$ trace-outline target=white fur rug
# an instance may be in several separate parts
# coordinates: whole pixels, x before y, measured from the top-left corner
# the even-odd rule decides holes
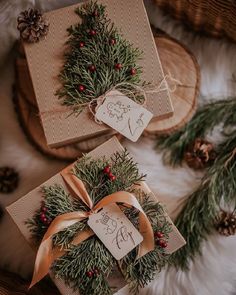
[[[14,41],[17,37],[16,24],[16,17],[22,9],[35,5],[44,10],[48,10],[77,2],[72,0],[0,0],[0,63],[1,67],[0,76],[0,166],[11,165],[19,171],[21,178],[19,188],[11,195],[0,195],[0,203],[4,206],[9,204],[40,184],[61,169],[66,164],[49,160],[39,154],[27,141],[18,124],[14,111],[11,99],[11,87],[14,80],[13,61],[11,49]],[[162,271],[151,285],[144,290],[141,294],[152,295],[223,295],[236,294],[236,282],[235,278],[236,266],[236,257],[235,253],[236,237],[225,238],[216,234],[210,237],[208,241],[203,243],[202,251],[204,255],[196,258],[195,262],[191,264],[190,271],[186,273],[172,269],[168,272]],[[197,36],[187,31],[180,25],[168,17],[164,17],[150,0],[146,0],[147,7],[151,22],[188,46],[194,53],[201,67],[202,80],[201,85],[201,96],[200,100],[236,94],[236,85],[232,81],[232,75],[236,68],[236,44]],[[155,192],[167,201],[179,198],[192,191],[199,183],[202,174],[197,174],[187,168],[173,169],[163,166],[160,155],[153,150],[153,143],[150,139],[144,138],[137,144],[125,143],[129,150],[140,164],[141,170],[148,174],[147,182]],[[4,267],[17,272],[24,276],[30,275],[33,263],[33,254],[6,213],[0,224],[0,267]]]

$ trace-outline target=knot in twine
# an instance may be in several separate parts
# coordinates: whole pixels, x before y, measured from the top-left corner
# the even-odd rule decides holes
[[[80,199],[91,211],[78,211],[66,213],[58,216],[53,220],[46,232],[38,249],[35,264],[33,277],[29,289],[38,282],[45,276],[47,275],[53,262],[66,253],[66,249],[62,249],[53,245],[53,236],[68,227],[76,223],[89,218],[89,216],[97,212],[105,206],[116,203],[121,203],[127,206],[131,206],[139,211],[139,230],[143,237],[143,241],[139,246],[137,257],[138,259],[154,249],[154,236],[152,227],[149,220],[135,196],[127,191],[120,191],[107,196],[106,196],[95,205],[94,204],[87,191],[83,182],[72,173],[73,164],[62,171],[61,175],[65,182],[72,191],[74,197]],[[85,240],[94,235],[94,232],[90,229],[85,229],[77,234],[71,243],[73,245],[78,245]]]
[[[157,86],[148,84],[141,86],[127,82],[122,82],[117,84],[113,87],[100,96],[91,100],[90,102],[85,104],[89,110],[92,114],[95,122],[99,124],[103,124],[104,123],[96,118],[96,113],[98,109],[103,103],[107,96],[113,96],[111,95],[117,96],[117,94],[112,94],[112,92],[116,90],[120,90],[120,94],[128,97],[138,104],[142,105],[146,105],[147,99],[147,94],[152,93],[158,93],[166,90],[172,93],[176,91],[178,85],[183,85],[180,81],[172,77],[170,73],[165,75],[161,81]],[[171,88],[167,82],[168,79],[173,84]]]

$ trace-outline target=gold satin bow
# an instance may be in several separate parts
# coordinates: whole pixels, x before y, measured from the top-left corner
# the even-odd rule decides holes
[[[76,223],[85,219],[105,206],[114,203],[122,203],[126,205],[131,206],[139,210],[139,230],[143,237],[143,240],[139,247],[137,258],[141,257],[154,249],[154,236],[152,227],[148,218],[134,195],[125,191],[120,191],[112,194],[105,197],[94,206],[92,201],[87,191],[83,182],[70,172],[73,166],[72,164],[61,172],[61,175],[68,186],[74,192],[75,196],[79,198],[90,208],[90,212],[80,211],[66,213],[58,216],[53,220],[43,238],[38,250],[36,257],[33,277],[29,289],[48,274],[50,267],[54,260],[60,257],[66,253],[66,251],[57,247],[53,248],[52,239],[53,235]],[[90,229],[79,232],[72,242],[73,245],[78,245],[95,233]]]

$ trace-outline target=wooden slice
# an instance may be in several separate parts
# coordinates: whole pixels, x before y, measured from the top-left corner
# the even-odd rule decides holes
[[[16,111],[18,115],[19,121],[22,128],[27,137],[33,146],[42,153],[50,157],[65,161],[72,161],[79,157],[84,153],[90,151],[110,138],[114,135],[114,131],[109,133],[95,138],[91,138],[82,142],[76,144],[70,145],[65,146],[60,148],[51,148],[47,146],[45,137],[38,113],[38,109],[33,105],[29,102],[29,99],[25,99],[17,87],[14,90],[14,102]]]
[[[169,37],[165,34],[159,34],[155,37],[155,41],[162,64],[164,73],[166,76],[166,80],[170,89],[170,94],[174,109],[174,115],[169,118],[151,122],[147,128],[145,134],[148,135],[152,135],[166,133],[170,133],[182,127],[193,115],[196,109],[197,97],[199,90],[200,72],[199,67],[195,58],[190,52],[190,51],[177,41]]]

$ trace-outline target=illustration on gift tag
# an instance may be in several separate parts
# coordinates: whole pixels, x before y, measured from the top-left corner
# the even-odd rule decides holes
[[[103,122],[134,142],[138,140],[144,130],[154,115],[146,109],[141,105],[135,102],[119,91],[115,90],[111,90],[106,96],[102,104],[98,108],[96,112],[96,119]]]
[[[117,228],[117,222],[108,215],[108,212],[104,212],[106,213],[102,213],[102,218],[96,221],[96,223],[100,222],[100,223],[105,225],[106,227],[106,233],[104,234],[112,234]]]
[[[120,101],[115,102],[117,103],[112,102],[108,103],[107,106],[108,113],[111,118],[115,118],[116,120],[116,122],[121,121],[124,119],[124,115],[131,110],[130,105],[125,105]]]
[[[104,207],[100,212],[92,214],[89,218],[88,224],[102,242],[115,258],[115,259],[120,260],[143,241],[143,237],[126,216],[121,210],[117,204],[111,204]]]

